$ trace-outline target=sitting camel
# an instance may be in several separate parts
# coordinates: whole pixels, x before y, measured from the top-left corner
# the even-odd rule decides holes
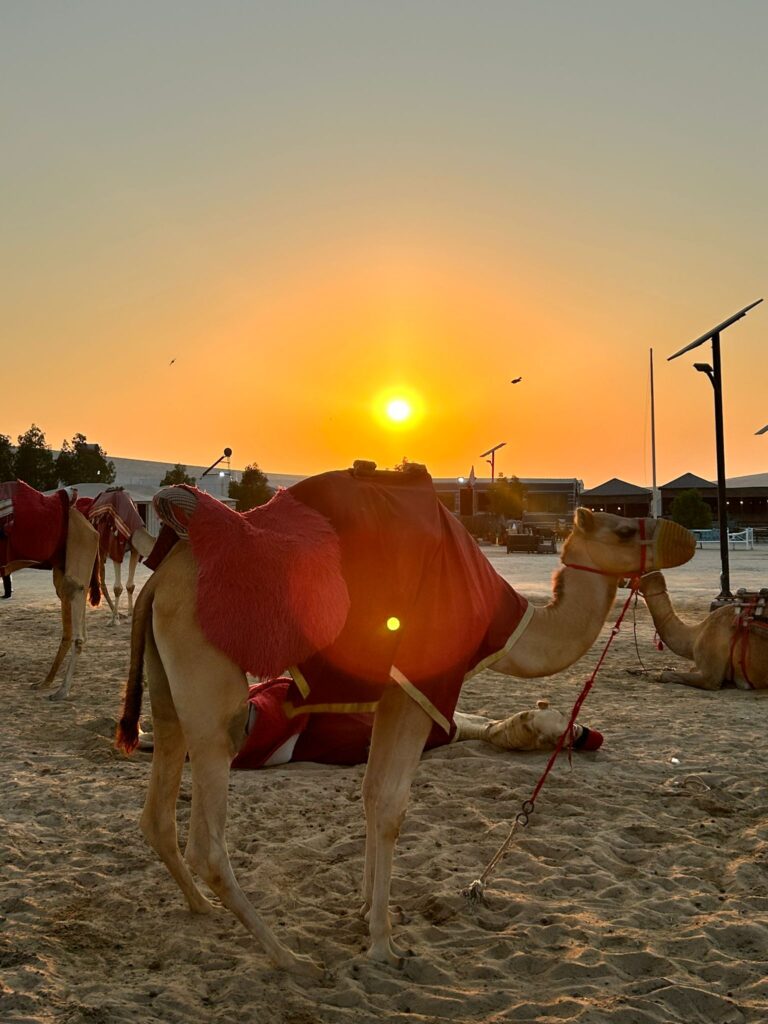
[[[619,579],[687,561],[696,550],[693,535],[670,521],[626,518],[579,509],[563,552],[550,605],[534,608],[500,577],[461,525],[442,505],[423,466],[396,473],[379,473],[359,462],[353,469],[311,477],[278,494],[267,504],[242,515],[187,487],[166,488],[154,498],[160,517],[185,539],[170,550],[138,597],[132,630],[131,662],[117,744],[128,752],[137,745],[142,695],[142,666],[147,667],[156,751],[141,825],[145,835],[180,886],[192,911],[205,914],[212,908],[192,875],[201,878],[259,941],[275,966],[315,975],[320,968],[307,957],[295,955],[277,939],[239,887],[230,864],[224,835],[230,762],[241,746],[248,713],[246,671],[258,677],[277,676],[287,665],[304,699],[296,713],[374,711],[370,752],[362,787],[367,831],[362,908],[369,921],[370,959],[400,966],[404,955],[392,944],[389,900],[394,850],[422,750],[435,722],[448,732],[462,680],[485,667],[522,679],[549,675],[567,668],[590,649],[613,605]],[[192,775],[191,817],[184,859],[177,845],[175,809],[186,752]]]
[[[333,765],[358,765],[366,762],[370,746],[373,714],[313,714],[290,719],[283,713],[283,707],[296,683],[289,678],[280,678],[250,685],[248,717],[243,744],[230,765],[233,769],[244,770],[267,768],[297,762],[310,762]],[[503,720],[494,720],[477,714],[454,712],[452,732],[448,735],[434,725],[424,750],[470,740],[478,740],[505,752],[553,750],[568,726],[569,718],[558,710],[550,707],[548,699],[537,700],[535,708],[516,713]],[[573,750],[594,751],[602,746],[604,736],[597,730],[575,721],[573,731]],[[138,749],[151,752],[154,747],[152,730],[139,733]]]
[[[661,681],[678,683],[702,689],[717,690],[725,683],[733,683],[738,689],[768,689],[768,614],[765,610],[768,601],[763,597],[763,616],[752,617],[748,609],[737,605],[725,605],[713,611],[701,622],[694,625],[684,623],[677,615],[671,603],[663,574],[653,571],[642,578],[640,587],[661,639],[674,653],[695,662],[695,671],[664,670],[661,674]]]
[[[128,606],[127,616],[131,617],[133,611],[134,577],[139,557],[148,557],[156,540],[146,529],[140,514],[128,491],[120,487],[111,487],[100,493],[89,505],[85,514],[99,533],[99,551],[102,592],[106,599],[112,614],[110,625],[114,626],[120,619],[119,605],[122,592],[121,570],[126,547],[130,553],[128,573],[126,587]],[[108,558],[112,562],[114,573],[114,602],[110,596],[106,576],[106,564]],[[81,503],[89,499],[79,499]]]
[[[98,534],[82,514],[71,502],[67,490],[60,490],[52,495],[44,495],[22,481],[13,481],[0,484],[0,567],[4,576],[23,568],[52,569],[54,586],[61,603],[63,632],[58,651],[45,679],[32,684],[33,689],[52,685],[70,647],[72,651],[61,687],[49,696],[51,700],[62,700],[68,696],[74,678],[76,663],[86,641],[86,590],[92,605],[97,606],[100,600],[98,553]]]
[[[300,701],[300,693],[294,679],[283,677],[250,685],[245,739],[231,766],[236,769],[255,769],[303,761],[340,765],[354,765],[366,762],[370,746],[374,715],[370,713],[332,713],[292,715],[285,712]],[[528,751],[553,749],[567,728],[568,718],[543,699],[538,701],[535,708],[519,712],[503,720],[492,720],[480,715],[454,712],[449,733],[434,723],[425,745],[425,750],[467,740],[480,740],[503,751]],[[574,726],[573,749],[589,751],[598,749],[602,743],[602,734],[578,722]],[[151,736],[145,741],[143,733],[139,745],[145,750]]]

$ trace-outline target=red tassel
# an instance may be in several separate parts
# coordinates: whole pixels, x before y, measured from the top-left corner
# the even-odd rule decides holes
[[[655,632],[654,637],[654,645],[658,651],[664,651],[664,645],[658,633],[659,632]]]

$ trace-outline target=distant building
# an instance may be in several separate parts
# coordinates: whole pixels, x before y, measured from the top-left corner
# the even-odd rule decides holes
[[[612,478],[599,486],[582,492],[580,496],[580,504],[592,511],[602,511],[628,517],[648,517],[651,513],[652,489],[638,486],[616,478]]]
[[[543,521],[562,519],[571,519],[578,504],[583,482],[576,478],[518,478],[525,490],[524,507],[524,518]],[[464,478],[433,478],[433,483],[441,501],[453,512],[463,515],[482,514],[490,511],[490,490],[492,483],[490,478],[477,478],[472,488]]]
[[[768,527],[768,473],[745,476],[726,479],[726,495],[728,524],[730,529],[755,528],[762,534]],[[663,511],[665,515],[669,514],[673,500],[681,491],[692,488],[698,490],[702,498],[711,508],[714,524],[718,522],[718,499],[717,482],[708,481],[689,473],[670,482],[662,487]]]
[[[757,475],[727,479],[726,487],[728,522],[731,529],[754,528],[761,532],[768,529],[768,474]],[[650,515],[652,493],[650,488],[645,488],[614,478],[598,486],[581,492],[580,503],[594,511],[604,511],[631,517]],[[714,524],[718,519],[718,497],[717,484],[689,472],[660,486],[662,516],[669,517],[675,497],[685,491],[693,489],[699,492],[704,502],[710,507]]]

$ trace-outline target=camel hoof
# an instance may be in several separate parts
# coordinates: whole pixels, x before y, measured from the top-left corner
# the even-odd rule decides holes
[[[326,973],[323,967],[311,958],[309,956],[297,954],[292,954],[290,960],[277,966],[284,969],[301,976],[315,980],[320,980],[324,978]]]
[[[55,702],[62,701],[67,699],[68,695],[67,691],[63,689],[59,689],[53,693],[48,695],[48,700]]]
[[[382,942],[372,944],[368,952],[368,958],[376,962],[387,964],[396,969],[401,970],[405,964],[406,958],[413,955],[411,951],[406,952],[401,950],[392,943],[390,938]]]
[[[202,916],[214,914],[218,908],[201,893],[189,900],[188,898],[188,905],[191,913]]]

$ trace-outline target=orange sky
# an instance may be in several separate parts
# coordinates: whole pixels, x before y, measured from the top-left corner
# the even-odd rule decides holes
[[[691,28],[689,8],[651,3],[633,16],[600,2],[576,16],[571,5],[480,3],[471,19],[465,5],[445,3],[437,34],[430,5],[377,11],[328,3],[295,17],[260,8],[199,11],[180,27],[169,3],[158,20],[140,3],[135,18],[94,6],[38,12],[19,6],[6,34],[12,155],[4,174],[7,268],[3,276],[5,386],[0,431],[14,438],[34,420],[54,447],[80,430],[112,455],[207,465],[228,445],[236,467],[255,461],[268,473],[311,473],[368,458],[390,467],[406,455],[441,476],[489,472],[479,453],[504,440],[495,471],[524,476],[579,476],[592,487],[615,475],[642,485],[651,481],[648,352],[655,347],[659,483],[686,471],[715,476],[712,387],[691,365],[710,358],[708,347],[668,364],[665,357],[763,293],[766,271],[765,139],[761,129],[766,66],[756,42],[766,11],[748,2],[731,14],[715,5]],[[768,436],[753,436],[768,420],[767,304],[754,310],[723,337],[727,472],[732,476],[768,470]],[[375,413],[376,400],[400,389],[418,398],[420,414],[408,428],[389,429]],[[709,55],[730,71],[715,83],[699,76]]]

